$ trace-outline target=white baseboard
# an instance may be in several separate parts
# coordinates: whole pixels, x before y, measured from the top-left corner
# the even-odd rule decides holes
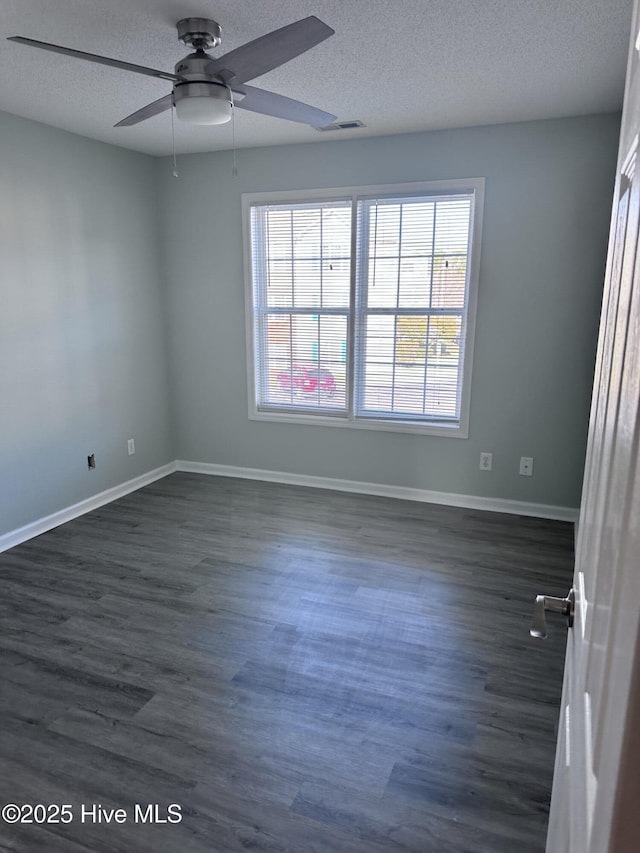
[[[176,471],[256,480],[386,497],[511,514],[552,519],[576,523],[580,512],[576,508],[452,493],[334,478],[182,460],[177,460],[99,493],[80,502],[0,536],[0,553],[62,524],[152,483]]]
[[[97,494],[80,502],[0,536],[0,553],[75,518],[150,484],[176,471],[176,463],[172,462],[118,485]]]
[[[176,467],[178,471],[272,482],[394,498],[481,510],[558,520],[576,522],[579,510],[576,508],[452,493],[373,483],[250,468],[177,460]]]

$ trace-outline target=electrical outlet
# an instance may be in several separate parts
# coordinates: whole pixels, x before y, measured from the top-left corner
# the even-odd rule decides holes
[[[135,454],[135,442],[133,438],[129,439],[128,438],[127,444],[128,450],[128,454],[131,455]]]
[[[488,452],[481,452],[480,457],[480,466],[479,466],[481,470],[490,471],[492,470],[492,453]]]
[[[521,457],[520,462],[519,470],[519,474],[523,476],[533,476],[533,467],[534,461],[533,457]]]
[[[95,454],[91,453],[93,454],[88,455],[87,459],[88,469],[91,470],[95,469],[96,465],[95,458]]]

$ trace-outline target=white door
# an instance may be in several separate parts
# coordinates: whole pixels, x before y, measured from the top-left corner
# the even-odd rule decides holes
[[[640,655],[638,631],[640,620],[640,245],[639,241],[640,163],[637,158],[640,129],[640,54],[638,0],[635,4],[604,295],[574,575],[575,621],[569,632],[547,847],[547,853],[638,853],[640,846]],[[561,630],[557,621],[550,629]]]

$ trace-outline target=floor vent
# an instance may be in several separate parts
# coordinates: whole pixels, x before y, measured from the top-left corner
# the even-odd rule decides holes
[[[317,127],[316,130],[323,132],[330,131],[345,130],[363,127],[365,126],[361,120],[351,120],[349,121],[336,122],[322,127]]]

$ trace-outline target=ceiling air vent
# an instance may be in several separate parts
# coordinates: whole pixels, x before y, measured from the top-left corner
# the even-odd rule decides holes
[[[363,121],[358,120],[352,120],[348,121],[336,122],[322,127],[318,127],[315,129],[322,132],[329,131],[345,130],[364,127]]]

